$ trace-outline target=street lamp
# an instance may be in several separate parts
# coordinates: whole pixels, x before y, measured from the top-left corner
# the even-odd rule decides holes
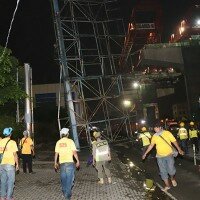
[[[124,99],[123,104],[125,107],[130,107],[132,103],[131,102],[130,100],[125,100]]]
[[[200,24],[200,19],[197,19],[196,22],[196,24],[199,28]]]
[[[144,124],[142,125],[146,124],[146,121],[145,120],[141,120],[141,124]]]
[[[139,82],[133,82],[133,86],[135,89],[139,88],[140,85]]]

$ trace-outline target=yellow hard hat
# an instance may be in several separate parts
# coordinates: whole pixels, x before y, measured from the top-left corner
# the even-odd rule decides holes
[[[99,132],[95,132],[94,131],[93,136],[96,138],[100,137],[101,133]]]
[[[146,127],[142,127],[141,130],[143,131],[147,131]]]
[[[194,126],[194,122],[191,121],[190,124],[190,126]]]
[[[184,127],[185,123],[184,125],[184,122],[181,122],[180,125],[180,127]]]

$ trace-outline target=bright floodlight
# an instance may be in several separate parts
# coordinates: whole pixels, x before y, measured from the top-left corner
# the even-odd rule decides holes
[[[199,27],[200,25],[200,19],[197,19],[196,23]]]
[[[124,100],[123,103],[125,107],[127,107],[131,106],[131,101],[129,100]]]
[[[139,83],[138,82],[134,82],[133,85],[134,88],[138,88],[139,87]]]
[[[147,122],[145,120],[141,120],[141,124],[145,124]]]

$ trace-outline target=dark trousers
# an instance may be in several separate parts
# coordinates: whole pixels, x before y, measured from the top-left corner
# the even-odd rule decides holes
[[[191,138],[192,145],[193,143],[195,146],[196,153],[198,153],[199,152],[198,139],[197,137],[193,137],[195,138]]]
[[[180,141],[180,145],[185,154],[188,154],[188,140],[187,139],[183,139],[181,140]]]
[[[32,155],[30,154],[22,154],[23,169],[23,171],[25,174],[27,170],[27,166],[28,166],[28,170],[30,174],[32,171]]]

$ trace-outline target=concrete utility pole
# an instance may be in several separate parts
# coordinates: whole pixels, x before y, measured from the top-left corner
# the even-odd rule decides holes
[[[34,137],[33,132],[33,113],[32,96],[32,69],[31,69],[29,64],[25,63],[24,65],[25,75],[25,89],[27,96],[25,100],[25,112],[24,119],[25,117],[26,130],[28,130],[29,134],[29,136],[33,138]]]

